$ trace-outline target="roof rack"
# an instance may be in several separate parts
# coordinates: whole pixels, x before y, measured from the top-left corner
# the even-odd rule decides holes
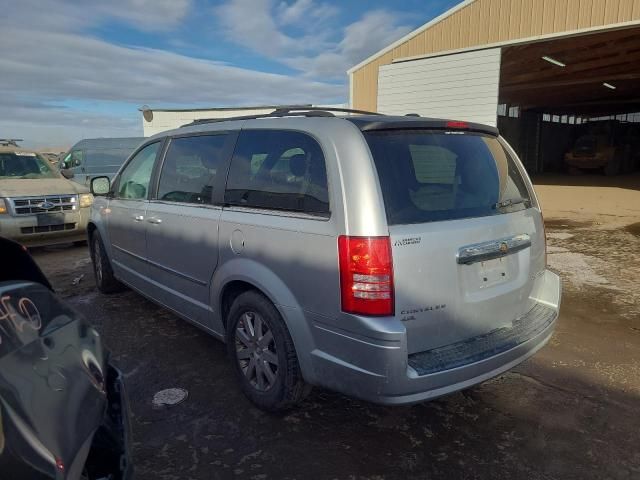
[[[249,115],[232,117],[205,119],[198,119],[188,124],[182,125],[182,127],[204,124],[213,123],[236,120],[245,120],[265,118],[276,118],[297,116],[310,117],[332,117],[336,116],[332,112],[361,114],[366,115],[383,115],[379,113],[360,110],[332,107],[316,107],[301,105],[302,106],[292,105],[277,106],[272,113]]]
[[[9,139],[0,138],[0,146],[11,146],[18,147],[20,146],[16,143],[21,141],[22,143],[23,139],[17,139],[7,138]]]

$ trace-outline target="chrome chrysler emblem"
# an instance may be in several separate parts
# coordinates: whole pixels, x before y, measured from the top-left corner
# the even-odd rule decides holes
[[[502,242],[499,247],[500,252],[504,254],[505,254],[508,252],[509,248],[507,243],[506,242]]]
[[[38,207],[47,210],[49,210],[55,207],[56,205],[53,203],[48,201],[44,201],[38,205]]]

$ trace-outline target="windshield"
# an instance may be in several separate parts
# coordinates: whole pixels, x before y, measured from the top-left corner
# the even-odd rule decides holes
[[[378,173],[389,224],[406,224],[494,215],[522,210],[531,206],[530,194],[522,177],[514,162],[496,138],[477,134],[412,130],[371,132],[365,135],[373,156]]]
[[[40,156],[34,153],[12,152],[2,152],[0,155],[0,179],[32,179],[55,178],[59,178],[59,174],[51,167],[49,163]]]

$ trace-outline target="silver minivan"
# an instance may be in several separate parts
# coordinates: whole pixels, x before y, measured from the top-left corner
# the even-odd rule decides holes
[[[466,388],[500,374],[531,356],[550,339],[559,312],[561,285],[558,276],[546,269],[545,235],[541,211],[529,178],[514,152],[493,127],[457,121],[369,114],[336,116],[328,110],[286,108],[267,115],[200,122],[151,137],[129,158],[111,183],[107,177],[93,179],[94,203],[88,231],[98,289],[106,293],[127,285],[227,343],[228,352],[244,393],[259,407],[269,410],[287,409],[303,398],[311,386],[324,387],[376,403],[399,405],[420,402]]]

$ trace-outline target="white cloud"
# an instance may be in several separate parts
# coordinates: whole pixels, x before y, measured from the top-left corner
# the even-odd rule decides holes
[[[106,18],[114,18],[142,30],[165,30],[179,25],[191,9],[192,0],[107,0],[97,1],[75,0],[18,0],[3,5],[0,24],[19,26],[26,29],[65,30],[81,30],[88,26],[98,24]]]
[[[339,11],[337,7],[326,3],[318,3],[313,0],[295,0],[292,4],[285,1],[281,1],[277,8],[277,15],[280,25],[295,25],[299,22],[304,22],[307,26],[311,20],[317,21],[324,21],[337,15]]]
[[[341,88],[337,86],[283,75],[258,72],[159,50],[125,47],[74,34],[40,32],[37,36],[32,32],[16,29],[4,29],[5,40],[0,45],[0,69],[3,89],[26,97],[37,95],[46,99],[90,99],[140,103],[209,103],[237,104],[272,103],[277,100],[301,101],[310,97],[314,100],[339,97]]]
[[[342,40],[332,48],[312,56],[295,56],[284,61],[291,67],[303,72],[305,77],[314,78],[343,78],[348,69],[391,43],[411,31],[411,27],[398,24],[398,15],[382,10],[376,10],[368,13],[361,19],[345,27]]]
[[[232,0],[214,9],[218,22],[218,26],[227,39],[261,54],[274,58],[294,53],[299,54],[320,49],[326,45],[323,36],[318,33],[310,33],[297,37],[289,36],[281,30],[281,24],[278,23],[273,0]],[[302,0],[301,8],[294,5],[290,7],[280,7],[281,13],[288,21],[293,21],[297,16],[314,7],[308,2]]]
[[[327,21],[339,13],[335,7],[312,0],[297,0],[292,3],[282,2],[276,5],[273,0],[231,0],[215,9],[219,23],[228,39],[236,43],[299,71],[306,77],[317,78],[344,79],[347,69],[409,32],[413,28],[402,24],[403,17],[385,10],[376,10],[366,13],[363,17],[340,30]]]
[[[108,22],[125,23],[135,30],[153,31],[175,46],[183,39],[170,35],[194,13],[195,0],[117,0],[88,2],[84,0],[19,0],[5,4],[0,21],[0,111],[0,133],[27,138],[27,144],[72,143],[81,137],[137,135],[141,133],[138,106],[219,106],[285,103],[336,103],[346,100],[345,70],[408,31],[401,17],[383,10],[373,11],[345,27],[339,27],[339,8],[321,0],[229,0],[214,9],[217,21],[212,30],[239,45],[296,70],[294,75],[272,74],[159,50],[112,43],[90,36],[88,32]]]
[[[187,105],[216,106],[286,103],[317,103],[343,100],[346,95],[345,87],[303,78],[255,71],[160,50],[118,45],[89,36],[82,29],[88,24],[82,16],[96,14],[96,7],[84,9],[77,7],[76,13],[60,14],[69,7],[67,3],[59,3],[60,9],[53,8],[55,0],[41,0],[53,11],[50,19],[34,10],[30,23],[16,20],[27,19],[32,0],[23,0],[12,5],[8,16],[0,20],[2,39],[0,43],[0,88],[1,132],[25,138],[26,144],[71,143],[83,136],[139,135],[141,122],[136,108],[145,103],[154,106]],[[145,29],[169,28],[174,20],[165,17],[184,15],[188,1],[118,0],[104,7],[113,10],[130,8],[131,12],[128,21],[135,24],[151,4],[149,15],[145,20]],[[109,113],[109,108],[103,108],[104,114],[90,107],[92,102],[131,104],[130,114]],[[82,103],[84,107],[52,107],[52,105]],[[24,11],[14,6],[19,3],[26,6]]]

